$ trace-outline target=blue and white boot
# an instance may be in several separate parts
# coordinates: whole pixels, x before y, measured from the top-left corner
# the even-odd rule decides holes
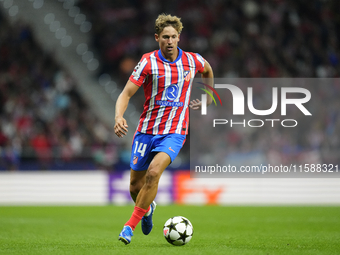
[[[133,236],[133,232],[130,226],[124,226],[124,227],[120,234],[119,233],[119,237],[118,240],[122,241],[126,245],[130,243],[131,241],[131,237]]]
[[[151,210],[143,216],[141,225],[143,234],[146,235],[148,235],[151,231],[153,227],[152,217],[154,212],[156,208],[156,203],[157,202],[153,201],[150,206],[151,206]]]

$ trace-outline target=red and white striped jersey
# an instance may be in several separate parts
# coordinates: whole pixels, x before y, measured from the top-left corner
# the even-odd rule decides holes
[[[129,79],[132,82],[138,86],[143,86],[146,100],[144,104],[144,109],[138,124],[137,131],[148,134],[167,134],[171,133],[182,134],[187,134],[189,122],[189,107],[191,90],[193,79],[197,72],[203,72],[205,61],[203,57],[198,54],[184,51],[178,48],[179,53],[177,59],[171,62],[164,58],[159,50],[144,54]]]

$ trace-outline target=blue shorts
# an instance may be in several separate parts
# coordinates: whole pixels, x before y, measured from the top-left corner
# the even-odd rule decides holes
[[[131,168],[136,171],[140,171],[147,170],[154,156],[159,152],[164,152],[168,154],[171,159],[171,163],[175,159],[183,145],[186,139],[186,135],[175,134],[155,135],[136,132],[133,140],[132,147],[130,163]]]

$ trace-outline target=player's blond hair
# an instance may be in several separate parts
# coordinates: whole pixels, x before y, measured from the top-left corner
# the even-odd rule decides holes
[[[155,30],[158,35],[162,32],[165,27],[170,26],[171,26],[176,29],[176,31],[180,34],[183,28],[183,25],[180,18],[176,16],[172,16],[168,14],[168,15],[163,13],[159,15],[155,22]]]

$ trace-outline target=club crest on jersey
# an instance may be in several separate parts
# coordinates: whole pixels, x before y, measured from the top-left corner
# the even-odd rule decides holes
[[[189,81],[191,78],[191,72],[189,71],[184,71],[183,73],[185,81]]]
[[[138,160],[138,156],[135,155],[133,158],[133,163],[134,165],[137,164]]]

